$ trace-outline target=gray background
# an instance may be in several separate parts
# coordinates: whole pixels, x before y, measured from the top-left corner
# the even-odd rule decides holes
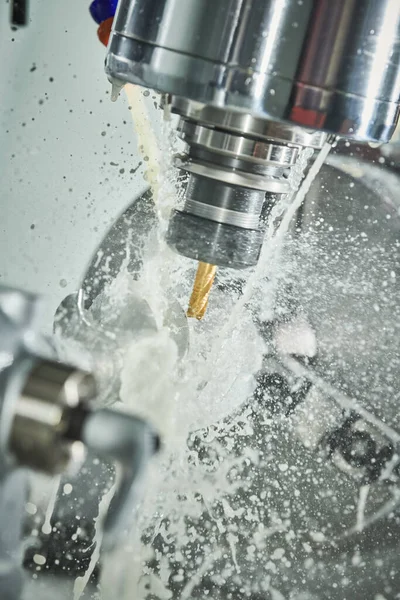
[[[31,23],[25,30],[11,31],[8,17],[9,3],[2,0],[0,7],[0,55],[3,61],[0,84],[0,281],[44,294],[46,298],[45,322],[49,326],[55,309],[62,298],[75,289],[93,252],[110,225],[135,196],[146,187],[140,169],[134,175],[128,172],[140,162],[136,139],[124,94],[115,104],[110,101],[110,86],[103,71],[105,49],[97,39],[96,26],[88,11],[90,0],[30,0]]]

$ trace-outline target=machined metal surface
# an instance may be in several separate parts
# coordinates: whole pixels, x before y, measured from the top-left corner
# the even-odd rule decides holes
[[[263,174],[258,175],[243,171],[237,171],[234,169],[213,164],[210,162],[193,160],[185,155],[176,155],[174,158],[174,165],[181,170],[227,183],[226,184],[274,193],[287,193],[290,189],[289,183],[283,179],[266,178]]]
[[[263,119],[277,120],[364,140],[389,141],[398,119],[400,90],[399,63],[400,6],[397,0],[305,0],[268,0],[261,2],[246,0],[222,0],[216,3],[211,0],[156,0],[150,4],[145,0],[121,0],[106,61],[106,71],[111,80],[131,82],[222,109],[246,112]]]
[[[174,95],[171,99],[171,110],[187,120],[220,130],[231,132],[259,140],[270,141],[297,146],[305,146],[320,150],[326,140],[327,136],[324,132],[281,122],[268,120],[257,117],[249,113],[223,109],[196,101]]]
[[[299,146],[280,144],[276,141],[272,142],[263,141],[249,137],[211,128],[182,119],[178,131],[180,138],[191,146],[200,146],[205,149],[229,156],[264,165],[290,167],[296,162]]]

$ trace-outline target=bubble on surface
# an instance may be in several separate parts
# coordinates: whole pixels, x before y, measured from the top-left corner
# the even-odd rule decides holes
[[[67,483],[68,484],[64,484],[63,489],[63,493],[66,495],[70,495],[73,490],[73,486],[71,484]]]

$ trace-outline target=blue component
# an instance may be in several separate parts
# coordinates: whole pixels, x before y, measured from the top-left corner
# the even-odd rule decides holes
[[[95,23],[100,24],[107,19],[114,16],[117,8],[118,0],[93,0],[89,8],[92,18],[97,22]]]

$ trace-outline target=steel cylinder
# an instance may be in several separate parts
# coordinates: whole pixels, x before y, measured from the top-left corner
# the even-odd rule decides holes
[[[389,141],[398,119],[400,91],[399,59],[400,7],[398,0],[230,0],[121,0],[108,50],[106,69],[109,78],[116,83],[130,82],[222,109],[246,112],[263,119],[283,121],[364,140]]]

